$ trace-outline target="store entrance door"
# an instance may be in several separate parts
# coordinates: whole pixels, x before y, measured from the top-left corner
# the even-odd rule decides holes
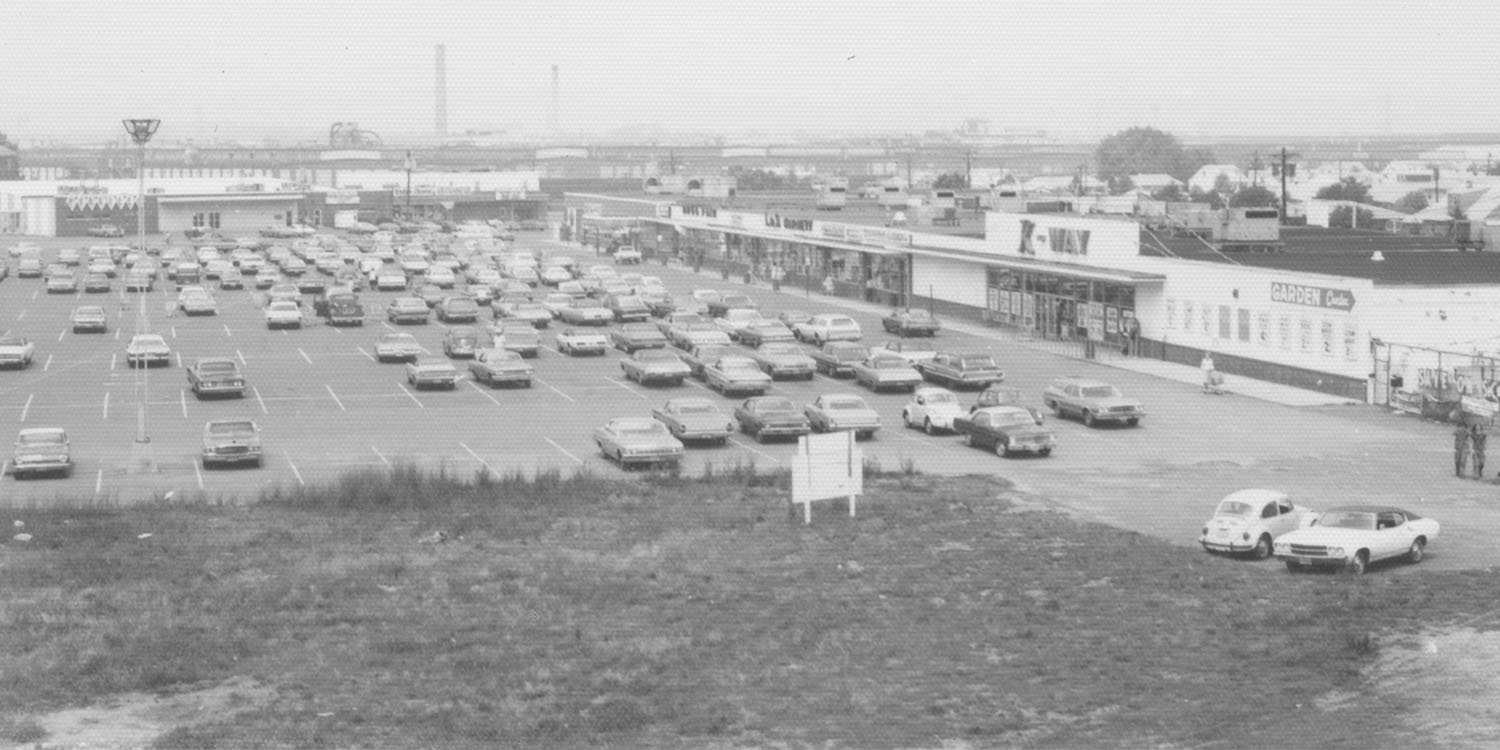
[[[1042,338],[1056,340],[1070,340],[1076,337],[1077,304],[1074,300],[1053,295],[1037,294],[1037,332]]]

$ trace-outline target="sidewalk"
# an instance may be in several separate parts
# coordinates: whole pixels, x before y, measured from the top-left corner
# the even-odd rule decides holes
[[[1008,343],[1048,352],[1060,357],[1076,359],[1200,387],[1203,381],[1202,372],[1195,366],[1173,363],[1160,360],[1125,357],[1111,349],[1103,352],[1104,356],[1091,360],[1084,360],[1071,354],[1071,347],[1059,347],[1053,342],[1016,337],[1006,339]],[[1319,392],[1227,374],[1224,389],[1226,393],[1293,407],[1302,407],[1359,404],[1363,402]],[[806,299],[860,313],[882,316],[889,311],[888,307],[858,300],[824,294],[821,290],[783,285],[780,295],[792,299]],[[983,338],[996,338],[1000,330],[975,322],[944,318],[944,328]],[[731,276],[727,283],[717,269],[703,269],[697,274],[718,284],[745,285],[738,276]],[[770,282],[758,280],[749,286],[768,292],[772,290]],[[691,268],[673,263],[664,267],[692,275]],[[643,268],[663,268],[658,264],[645,264]]]

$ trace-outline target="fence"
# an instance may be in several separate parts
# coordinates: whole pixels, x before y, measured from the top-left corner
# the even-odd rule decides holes
[[[1493,402],[1500,401],[1500,359],[1476,352],[1457,352],[1376,340],[1373,344],[1374,369],[1371,402],[1443,421],[1460,410],[1463,398],[1467,396]]]

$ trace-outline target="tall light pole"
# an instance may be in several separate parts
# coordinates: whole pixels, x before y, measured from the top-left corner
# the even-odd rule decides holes
[[[406,221],[412,221],[411,194],[411,174],[416,165],[412,155],[412,151],[408,150],[405,155],[404,166],[407,178],[406,185]]]
[[[145,207],[144,166],[145,146],[158,129],[160,121],[156,119],[128,119],[121,122],[138,147],[137,169],[138,173],[138,252],[145,254]],[[146,413],[145,404],[149,387],[147,378],[143,373],[137,400],[138,404],[137,432],[131,460],[130,471],[134,473],[155,472],[156,468],[154,456],[146,430]],[[141,298],[136,333],[146,333],[145,296]],[[142,374],[150,364],[142,360],[141,365]]]

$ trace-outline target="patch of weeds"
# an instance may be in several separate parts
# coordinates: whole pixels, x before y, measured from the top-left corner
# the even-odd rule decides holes
[[[608,698],[589,711],[589,724],[595,731],[603,733],[629,732],[638,731],[652,724],[652,718],[645,708],[636,700],[623,697]]]
[[[1344,641],[1347,648],[1353,653],[1362,657],[1370,657],[1375,655],[1378,650],[1378,646],[1374,634],[1367,632],[1351,633],[1344,634]]]
[[[39,742],[48,735],[47,730],[38,722],[34,719],[29,717],[17,717],[13,718],[0,718],[0,739],[19,744]]]

